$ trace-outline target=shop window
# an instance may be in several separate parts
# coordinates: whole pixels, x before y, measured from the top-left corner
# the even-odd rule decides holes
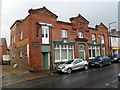
[[[60,62],[65,61],[69,59],[73,59],[74,57],[74,46],[73,45],[63,44],[55,44],[54,47],[55,45],[54,49],[55,53],[55,62],[59,61]]]

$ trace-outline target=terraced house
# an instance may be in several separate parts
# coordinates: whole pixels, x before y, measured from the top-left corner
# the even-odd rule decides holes
[[[87,60],[93,59],[95,56],[104,55],[109,55],[108,36],[108,29],[103,23],[99,23],[101,24],[94,27],[96,28],[88,27],[89,23],[89,21],[79,14],[75,17],[71,17],[69,22],[59,21],[57,20],[58,16],[57,15],[53,13],[45,7],[37,9],[32,9],[28,10],[29,14],[25,19],[17,20],[16,21],[10,28],[11,32],[10,36],[11,42],[11,60],[12,64],[18,64],[19,67],[26,69],[30,71],[35,70],[47,70],[55,68],[57,64],[64,62],[69,59],[77,58],[81,58]]]

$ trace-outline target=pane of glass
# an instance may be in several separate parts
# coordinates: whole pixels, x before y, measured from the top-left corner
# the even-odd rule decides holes
[[[91,49],[89,49],[89,57],[91,57]]]
[[[44,29],[42,27],[42,37],[44,37]]]
[[[44,29],[46,30],[46,38],[48,38],[48,29]]]
[[[95,34],[92,34],[92,40],[96,40],[96,39],[95,36],[96,38]]]
[[[79,32],[79,38],[83,38],[83,33],[81,32]]]
[[[73,49],[69,49],[68,52],[68,59],[73,59]]]
[[[64,60],[62,59],[67,59],[67,49],[62,49],[61,52],[61,59]]]
[[[93,54],[93,57],[95,57],[95,49],[92,50]]]
[[[55,49],[55,60],[60,60],[60,49]]]
[[[61,33],[61,37],[67,37],[67,30],[62,30]]]
[[[97,49],[97,56],[101,55],[99,53],[99,49]]]

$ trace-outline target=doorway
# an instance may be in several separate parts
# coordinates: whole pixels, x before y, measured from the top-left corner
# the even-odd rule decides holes
[[[50,54],[47,52],[43,52],[42,55],[42,70],[46,70],[50,69]]]

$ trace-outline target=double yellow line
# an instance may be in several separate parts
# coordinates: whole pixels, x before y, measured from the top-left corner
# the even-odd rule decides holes
[[[4,84],[1,84],[0,87],[5,86],[16,83],[18,83],[26,81],[35,79],[45,77],[50,75],[42,75],[44,76],[40,76],[29,78],[25,79],[12,82]]]

